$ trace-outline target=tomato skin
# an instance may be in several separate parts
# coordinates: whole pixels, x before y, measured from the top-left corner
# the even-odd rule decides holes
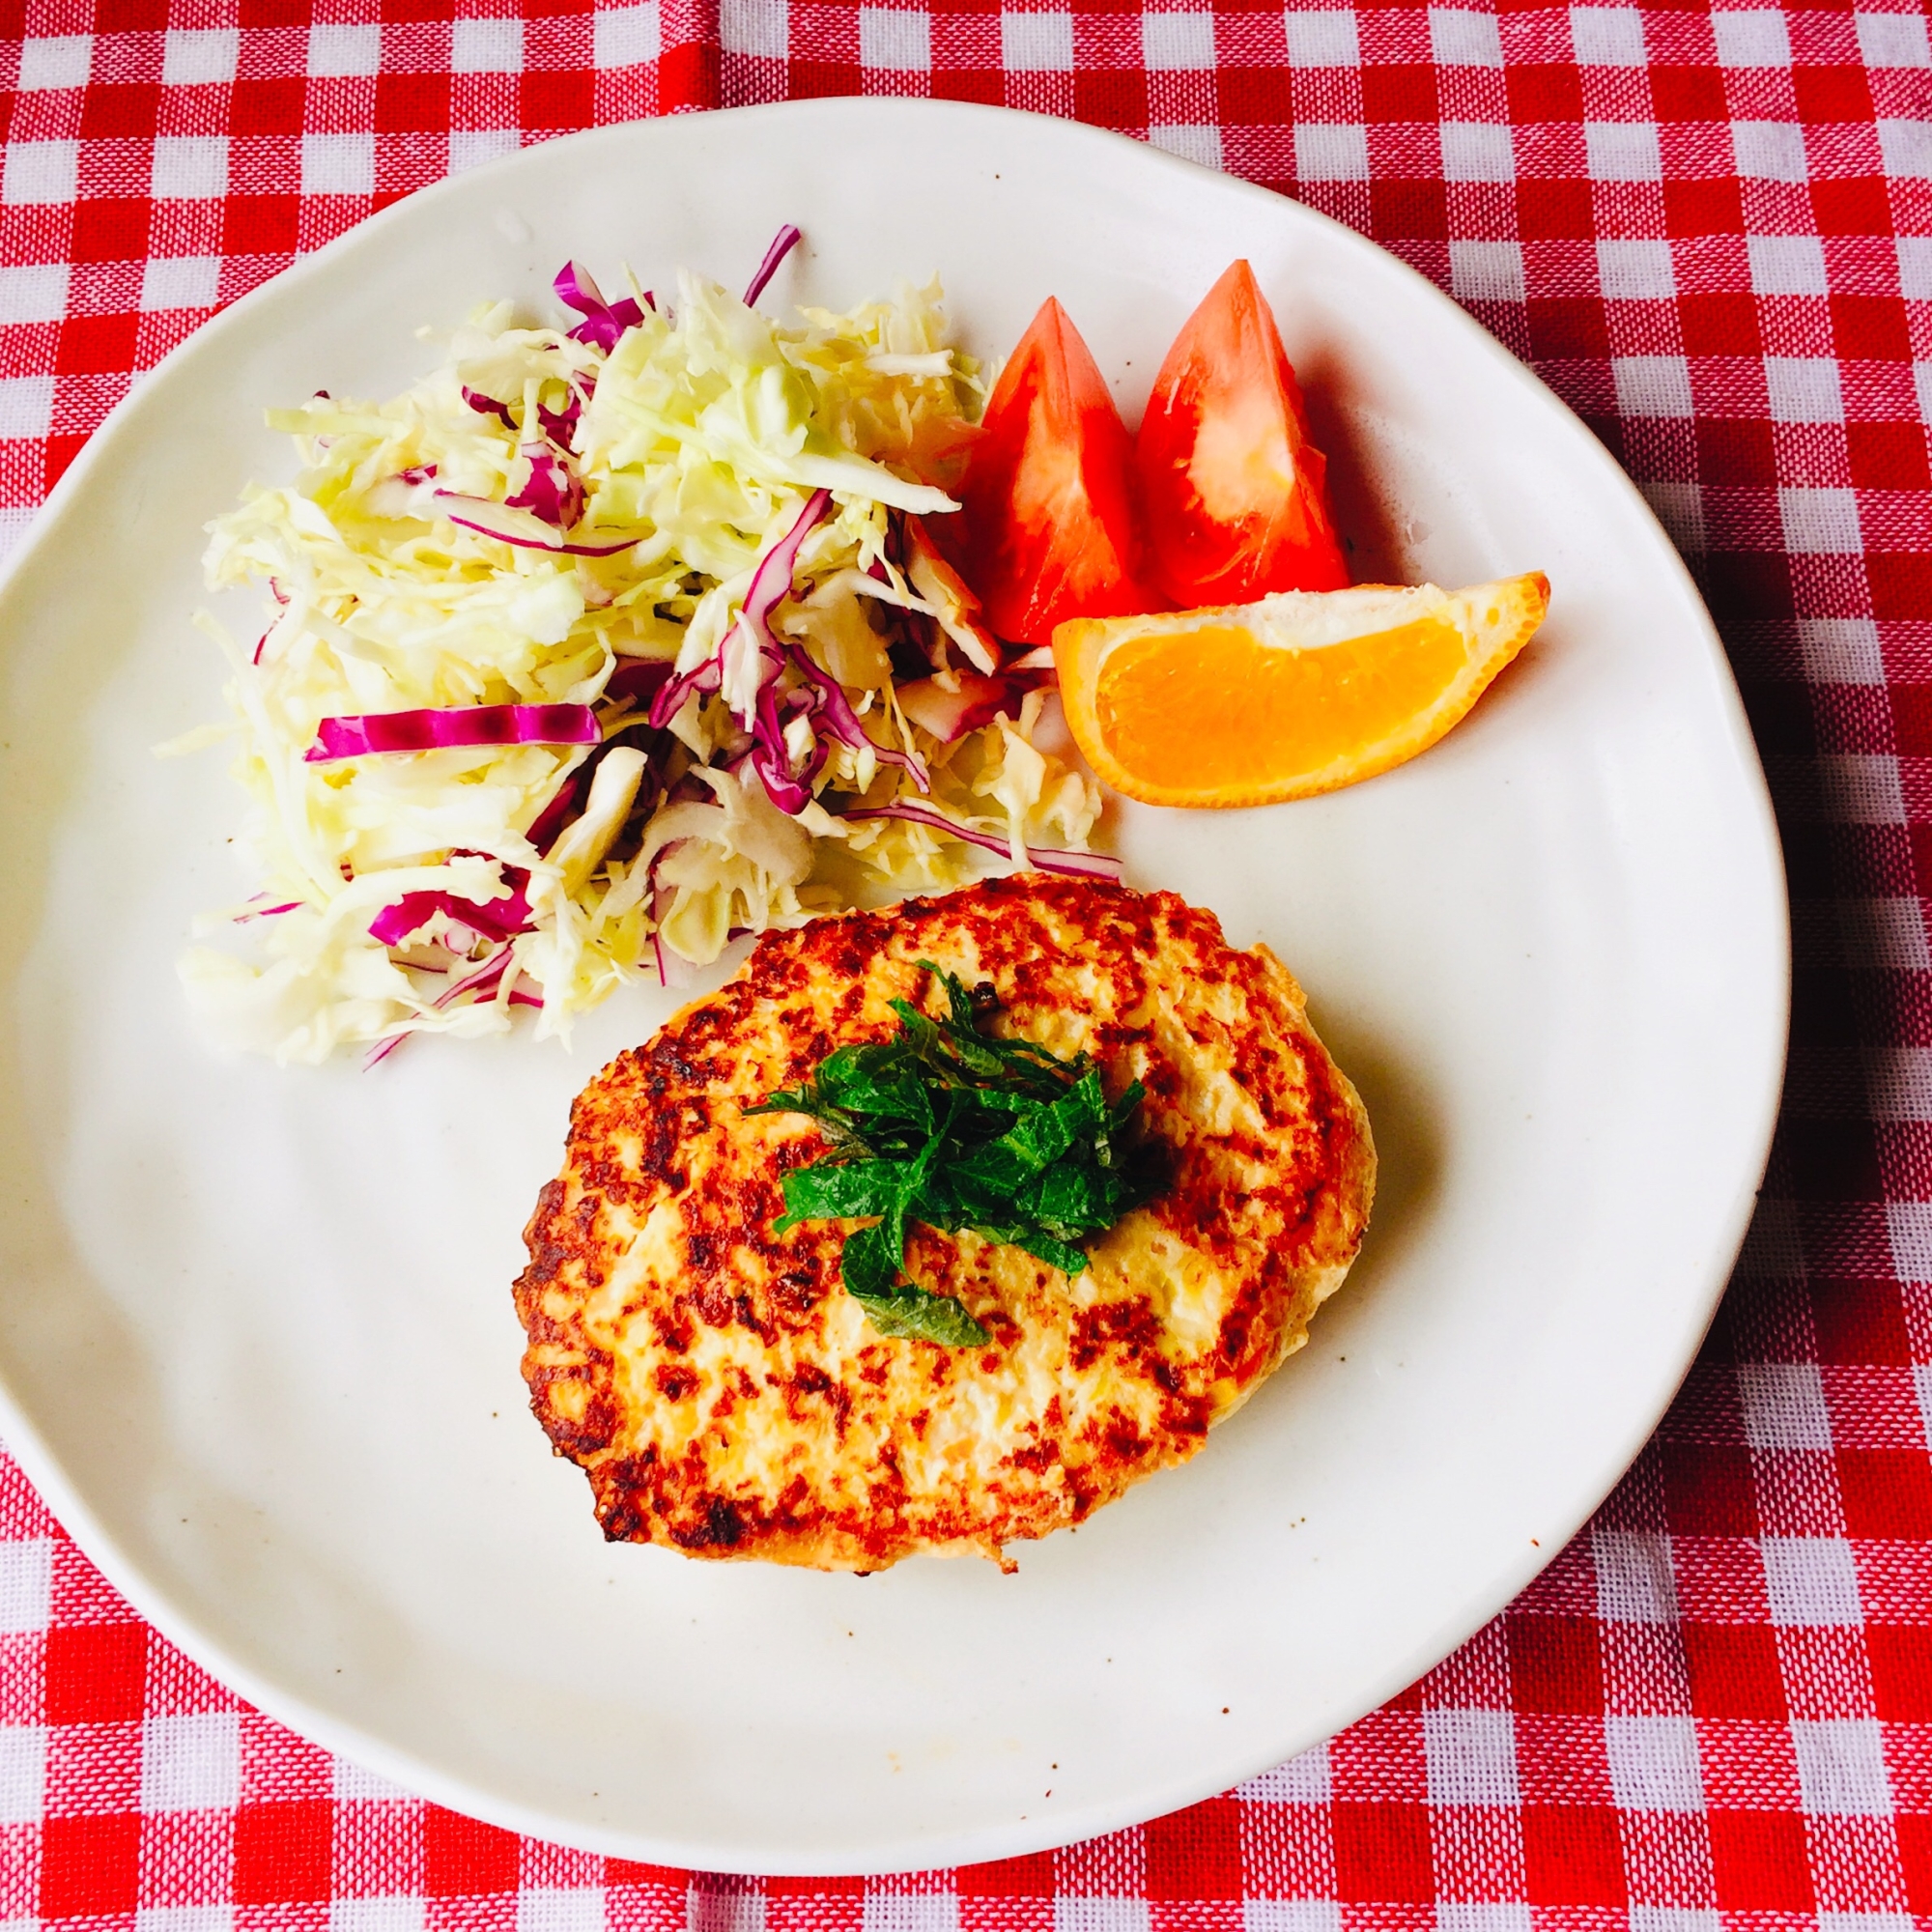
[[[980,600],[987,624],[1005,640],[1029,644],[1047,643],[1057,623],[1075,617],[1138,614],[1163,606],[1146,580],[1143,543],[1132,485],[1133,446],[1104,380],[1084,342],[1057,300],[1049,297],[1013,352],[989,400],[965,478],[954,559]]]
[[[1301,393],[1270,310],[1246,260],[1238,260],[1223,274],[1178,334],[1156,378],[1136,442],[1137,474],[1151,542],[1153,576],[1160,589],[1180,609],[1242,604],[1278,591],[1341,589],[1350,582],[1328,501],[1323,456],[1311,444]]]

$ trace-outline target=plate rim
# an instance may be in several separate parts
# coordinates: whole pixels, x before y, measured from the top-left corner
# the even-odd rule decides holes
[[[1585,422],[1535,372],[1417,269],[1365,235],[1292,197],[1122,134],[1067,118],[983,103],[911,97],[836,96],[707,110],[700,116],[654,116],[572,131],[443,177],[369,215],[208,317],[129,385],[63,473],[0,568],[0,609],[155,394],[184,362],[210,354],[232,329],[385,232],[480,182],[513,178],[536,153],[620,143],[639,130],[724,121],[946,120],[987,127],[1027,122],[1064,140],[1115,151],[1256,200],[1277,218],[1311,223],[1413,283],[1475,355],[1568,420],[1583,458],[1595,463],[1655,536],[1660,559],[1718,671],[1716,695],[1768,868],[1766,884],[1778,910],[1779,953],[1765,968],[1782,1020],[1752,1108],[1738,1110],[1757,1122],[1750,1160],[1714,1237],[1720,1260],[1683,1332],[1682,1363],[1618,1438],[1613,1464],[1548,1543],[1498,1570],[1435,1620],[1429,1634],[1344,1701],[1329,1737],[1413,1683],[1497,1615],[1571,1545],[1650,1439],[1691,1369],[1727,1289],[1769,1158],[1788,1056],[1792,971],[1788,883],[1769,787],[1727,652],[1690,572],[1647,498]],[[143,1619],[216,1681],[306,1739],[443,1806],[551,1843],[670,1867],[762,1876],[850,1876],[930,1870],[1043,1851],[1141,1823],[1227,1790],[1321,1741],[1317,1736],[1230,1760],[1232,1776],[1177,1777],[1158,1790],[1065,1815],[945,1832],[888,1856],[805,1861],[783,1856],[747,1867],[740,1849],[603,1827],[485,1793],[339,1718],[233,1657],[140,1568],[93,1510],[15,1397],[5,1353],[0,1353],[0,1436],[69,1536]]]

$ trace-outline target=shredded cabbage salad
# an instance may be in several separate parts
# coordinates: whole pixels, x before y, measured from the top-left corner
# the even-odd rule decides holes
[[[319,395],[268,420],[294,437],[301,470],[291,484],[256,487],[213,525],[205,565],[211,588],[266,585],[268,629],[245,646],[203,619],[227,653],[236,775],[253,801],[244,844],[262,882],[252,899],[201,922],[255,940],[254,957],[197,947],[181,967],[191,997],[219,1038],[298,1063],[359,1044],[378,1060],[411,1032],[500,1033],[519,1004],[538,1007],[537,1034],[566,1036],[573,1017],[640,975],[674,985],[740,935],[964,881],[988,862],[1111,876],[1117,863],[1086,849],[1100,805],[1094,784],[1035,743],[1051,675],[1036,655],[1010,663],[931,539],[985,396],[981,371],[952,345],[937,283],[839,315],[805,308],[783,326],[750,306],[797,233],[784,230],[745,299],[687,273],[668,305],[639,290],[611,302],[574,263],[556,278],[569,326],[533,325],[503,302],[479,309],[445,340],[443,363],[402,396],[381,405]]]

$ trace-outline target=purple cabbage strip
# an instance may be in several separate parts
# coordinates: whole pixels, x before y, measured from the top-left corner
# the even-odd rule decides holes
[[[507,404],[464,385],[461,391],[464,400],[471,410],[481,414],[495,416],[514,435],[517,431],[517,425]]]
[[[365,1057],[362,1065],[364,1071],[372,1070],[397,1049],[410,1035],[406,1032],[399,1032],[377,1043]]]
[[[520,453],[529,464],[530,475],[517,494],[506,498],[504,507],[527,510],[560,532],[574,526],[582,513],[584,495],[582,485],[573,467],[545,440],[522,443]]]
[[[466,993],[493,991],[510,959],[511,947],[506,941],[472,973],[445,989],[433,1004],[437,1010],[445,1009]],[[363,1070],[372,1070],[411,1036],[403,1031],[381,1042],[364,1058]],[[517,996],[513,987],[511,998],[515,1003]]]
[[[849,821],[895,818],[927,826],[987,850],[1010,858],[1009,841],[955,822],[931,808],[908,803],[896,803],[886,806],[852,810],[840,814]],[[1028,847],[1028,864],[1037,870],[1067,876],[1118,879],[1123,868],[1123,862],[1113,855],[1075,852],[1060,848]]]
[[[747,755],[773,804],[781,810],[795,817],[811,799],[810,783],[826,764],[830,750],[822,740],[817,743],[803,771],[794,775],[778,709],[776,681],[768,679],[760,689],[756,707],[753,748]]]
[[[560,834],[564,826],[581,807],[579,781],[582,768],[566,780],[531,824],[526,835],[532,846],[541,853],[547,853],[550,846]]]
[[[795,817],[810,800],[810,780],[821,770],[829,752],[820,743],[806,774],[794,775],[778,710],[776,680],[785,662],[785,651],[769,628],[770,613],[791,593],[796,557],[806,538],[831,507],[831,493],[821,489],[812,495],[786,534],[760,558],[742,604],[737,623],[757,645],[761,660],[761,680],[752,718],[747,720],[755,743],[750,755],[754,769],[774,806]],[[723,654],[728,632],[718,652],[722,677]]]
[[[445,509],[442,514],[453,525],[495,539],[512,547],[537,550],[555,554],[591,557],[614,555],[633,548],[641,539],[630,538],[613,544],[590,545],[553,541],[512,533]],[[468,497],[451,493],[437,492],[438,500],[446,503],[474,503],[481,507],[494,509],[500,507],[485,499]]]
[[[438,1010],[445,1009],[467,993],[493,991],[510,961],[512,947],[507,941],[483,961],[474,972],[444,990],[433,1004]]]
[[[653,856],[647,875],[647,887],[650,896],[650,914],[653,923],[652,945],[661,984],[668,988],[688,984],[695,975],[691,964],[672,949],[667,949],[663,937],[663,924],[671,895],[670,890],[658,879],[658,869],[663,861],[687,841],[674,838]]]
[[[668,725],[693,691],[706,696],[722,688],[724,649],[738,624],[746,627],[767,660],[767,682],[782,663],[783,650],[770,632],[767,620],[772,611],[790,593],[793,568],[803,541],[831,506],[831,492],[821,489],[810,497],[789,530],[759,559],[742,605],[736,624],[725,632],[715,651],[700,665],[663,687],[653,703],[649,722],[660,729]]]
[[[414,710],[327,718],[321,722],[316,742],[305,754],[305,762],[323,762],[367,754],[525,743],[595,745],[601,742],[601,728],[593,711],[586,705],[556,704],[549,705],[493,705]]]
[[[691,694],[710,695],[718,691],[722,682],[722,666],[715,652],[690,672],[675,676],[660,689],[653,700],[648,721],[656,728],[666,728]]]
[[[747,307],[753,307],[786,256],[802,239],[802,231],[795,225],[787,223],[779,232],[746,292],[744,301]]]
[[[385,947],[399,946],[439,912],[464,924],[486,939],[501,943],[529,928],[532,915],[525,890],[529,875],[520,868],[505,867],[505,875],[512,888],[509,897],[478,902],[449,892],[426,891],[409,894],[382,911],[368,928],[371,936]]]
[[[553,286],[563,303],[584,318],[568,331],[570,337],[611,353],[626,328],[639,325],[644,312],[636,299],[626,297],[613,303],[607,303],[594,280],[572,260],[558,272]],[[647,304],[652,299],[648,294],[643,298]]]
[[[656,695],[673,677],[673,666],[668,660],[626,658],[619,661],[611,673],[605,688],[605,698],[614,703],[627,699],[639,702]]]
[[[582,410],[582,397],[574,391],[564,412],[555,412],[539,403],[537,409],[540,428],[553,444],[565,453],[573,453],[574,437]]]
[[[627,720],[587,757],[562,785],[530,825],[525,837],[539,851],[547,854],[569,821],[582,811],[598,765],[622,734],[640,720]],[[654,802],[663,785],[663,776],[654,755],[648,758],[645,773],[651,784],[651,797]],[[514,887],[520,890],[526,882],[527,874],[506,867],[506,875]],[[645,796],[641,780],[639,797]],[[645,811],[655,810],[655,802]]]
[[[880,763],[896,766],[908,772],[921,791],[930,791],[929,774],[923,760],[915,754],[881,746],[867,734],[838,681],[818,667],[800,643],[788,646],[788,657],[816,692],[824,718],[834,735],[850,750],[871,749]]]
[[[769,630],[769,617],[778,605],[790,596],[797,555],[807,536],[831,507],[831,492],[822,488],[812,494],[786,534],[760,558],[746,593],[737,621],[756,643],[766,664],[763,681],[767,685],[783,664],[784,648]],[[721,639],[719,655],[722,669],[724,639]]]

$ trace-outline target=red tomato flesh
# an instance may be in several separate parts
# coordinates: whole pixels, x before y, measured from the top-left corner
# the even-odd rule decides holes
[[[1132,487],[1132,444],[1104,380],[1084,342],[1057,300],[1048,298],[1012,354],[988,402],[961,493],[961,529],[946,531],[962,575],[979,595],[986,621],[1001,639],[1030,644],[1048,643],[1056,625],[1070,618],[1133,614],[1163,607],[1144,579],[1143,549]]]
[[[1327,497],[1324,457],[1310,442],[1302,396],[1272,315],[1246,260],[1236,260],[1220,278],[1177,336],[1157,376],[1136,441],[1137,469],[1152,552],[1152,575],[1161,591],[1181,609],[1246,603],[1278,591],[1344,588],[1350,582]]]

